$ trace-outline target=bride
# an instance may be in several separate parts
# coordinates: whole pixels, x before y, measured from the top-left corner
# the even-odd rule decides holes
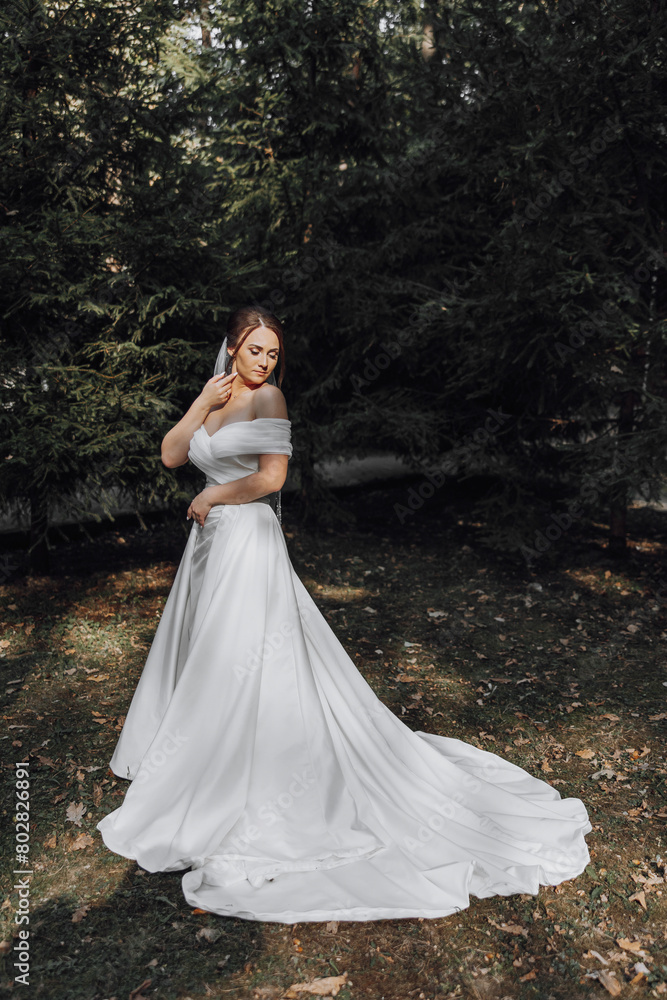
[[[582,800],[562,797],[554,787],[501,757],[451,737],[411,730],[375,696],[292,568],[280,522],[279,499],[292,449],[286,405],[280,386],[284,373],[283,331],[277,319],[262,308],[244,307],[232,313],[213,376],[185,415],[162,440],[162,462],[172,468],[191,461],[206,475],[206,484],[187,509],[194,523],[110,765],[115,774],[131,781],[122,804],[97,824],[107,847],[151,872],[186,870],[181,882],[188,905],[226,916],[281,923],[445,916],[470,906],[470,898],[538,892],[540,885],[555,885],[580,875],[591,858],[584,837],[593,829]]]

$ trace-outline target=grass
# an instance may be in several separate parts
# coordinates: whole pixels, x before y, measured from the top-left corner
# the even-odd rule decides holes
[[[31,761],[30,997],[102,1000],[136,998],[278,1000],[294,984],[330,976],[344,977],[337,1000],[396,1000],[468,997],[478,1000],[554,1000],[667,995],[667,888],[665,874],[667,800],[665,792],[666,601],[656,598],[667,539],[663,515],[640,509],[630,511],[630,557],[614,564],[604,556],[604,525],[581,526],[551,548],[548,562],[527,568],[478,544],[483,526],[467,523],[465,497],[434,498],[401,527],[391,512],[406,490],[349,491],[344,504],[357,515],[356,528],[311,530],[290,523],[288,503],[284,503],[284,527],[293,565],[353,659],[381,699],[411,728],[456,737],[501,755],[585,802],[595,829],[587,836],[592,862],[581,877],[532,895],[476,899],[462,912],[445,918],[266,925],[191,911],[182,897],[179,872],[151,874],[107,851],[94,825],[120,803],[127,785],[107,768],[190,529],[180,524],[109,532],[91,543],[76,541],[57,547],[52,577],[13,576],[0,590],[5,792],[2,826],[6,879],[1,915],[4,957],[1,991],[14,993],[11,951],[18,894],[12,889],[14,761]]]

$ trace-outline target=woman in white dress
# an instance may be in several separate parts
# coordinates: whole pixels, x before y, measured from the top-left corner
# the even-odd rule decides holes
[[[183,418],[163,439],[162,460],[169,468],[191,461],[206,475],[206,485],[187,510],[194,523],[111,762],[113,773],[131,780],[122,805],[97,824],[107,847],[151,872],[184,870],[182,886],[188,904],[220,915],[281,923],[445,916],[469,906],[470,897],[531,893],[579,875],[591,859],[584,836],[593,829],[582,800],[562,797],[554,787],[499,756],[450,737],[411,730],[378,699],[332,631],[291,566],[275,500],[283,484],[292,450],[285,399],[272,373],[284,374],[283,334],[279,321],[264,309],[249,307],[233,312],[213,375]]]

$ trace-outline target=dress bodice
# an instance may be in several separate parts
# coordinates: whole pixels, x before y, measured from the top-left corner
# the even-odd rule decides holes
[[[206,475],[206,487],[228,483],[258,471],[260,454],[284,454],[291,458],[292,453],[291,436],[291,421],[285,418],[265,417],[232,422],[224,425],[210,436],[202,424],[191,438],[188,454],[189,460]]]

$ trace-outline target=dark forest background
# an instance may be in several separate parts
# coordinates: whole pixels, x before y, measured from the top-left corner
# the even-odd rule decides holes
[[[49,510],[56,502],[84,516],[91,502],[120,485],[143,511],[158,499],[180,509],[200,488],[198,469],[163,467],[159,443],[210,378],[229,310],[251,301],[270,307],[285,325],[287,374],[283,385],[293,426],[296,517],[336,520],[335,496],[313,469],[322,458],[390,452],[407,460],[416,473],[415,495],[424,497],[450,478],[459,481],[485,468],[489,481],[475,501],[488,546],[529,561],[583,512],[608,524],[610,552],[625,550],[627,508],[633,497],[658,500],[667,472],[665,230],[667,145],[666,16],[662,0],[410,3],[351,0],[189,2],[104,0],[89,4],[8,0],[0,14],[0,376],[1,504],[19,497],[31,514],[30,558],[33,569],[49,569]]]

